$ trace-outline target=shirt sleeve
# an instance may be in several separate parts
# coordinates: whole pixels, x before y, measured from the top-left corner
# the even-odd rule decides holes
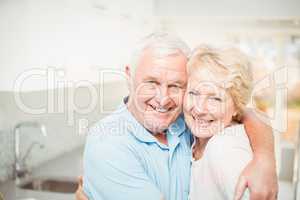
[[[246,166],[252,159],[252,151],[249,143],[248,138],[243,137],[239,136],[220,136],[213,141],[213,145],[210,146],[209,157],[210,169],[212,174],[215,174],[216,182],[221,190],[226,199],[233,199],[238,179],[243,170]],[[249,200],[250,198],[248,189],[247,189],[243,196],[242,200]]]
[[[99,138],[93,136],[89,136],[86,144],[84,156],[84,191],[90,200],[115,200],[119,199],[126,200],[140,199],[145,200],[158,200],[162,199],[162,195],[159,190],[149,178],[137,156],[126,144],[111,142],[112,141],[97,142]]]

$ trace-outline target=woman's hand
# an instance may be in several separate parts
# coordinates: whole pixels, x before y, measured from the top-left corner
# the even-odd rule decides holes
[[[250,141],[253,152],[253,159],[245,168],[240,176],[236,189],[235,196],[235,200],[240,200],[246,188],[248,187],[250,194],[250,200],[273,200],[277,198],[278,186],[275,157],[274,144],[273,131],[268,122],[264,122],[261,120],[253,109],[246,109],[243,118],[243,123],[245,127],[248,137]]]
[[[85,195],[83,189],[83,178],[84,177],[80,176],[78,178],[78,186],[77,190],[75,194],[76,196],[76,200],[88,200],[88,199]]]
[[[243,194],[246,188],[248,188],[250,192],[250,200],[273,200],[277,199],[278,187],[276,168],[275,160],[273,155],[269,155],[266,153],[262,153],[254,158],[245,168],[240,176],[236,189],[235,196],[234,200],[238,200],[242,199]]]

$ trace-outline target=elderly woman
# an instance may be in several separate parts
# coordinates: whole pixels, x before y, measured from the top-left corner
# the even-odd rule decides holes
[[[252,158],[252,152],[250,144],[243,125],[240,120],[251,93],[251,86],[252,78],[250,70],[250,64],[246,56],[241,53],[238,49],[230,48],[217,49],[208,47],[200,47],[194,51],[188,64],[188,71],[189,77],[187,89],[184,102],[184,113],[186,122],[194,136],[192,167],[191,173],[190,200],[232,200],[239,175]],[[245,193],[243,199],[248,199],[248,193]]]

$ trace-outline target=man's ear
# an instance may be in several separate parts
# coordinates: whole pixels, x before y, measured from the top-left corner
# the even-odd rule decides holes
[[[129,90],[130,90],[131,83],[132,79],[131,74],[132,76],[131,71],[131,70],[129,66],[127,64],[125,67],[125,72],[127,85]]]
[[[129,66],[127,64],[125,67],[125,72],[127,81],[129,81],[131,78],[131,71]]]

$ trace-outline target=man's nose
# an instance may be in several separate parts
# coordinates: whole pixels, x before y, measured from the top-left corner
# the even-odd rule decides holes
[[[169,103],[171,99],[170,98],[168,88],[167,86],[162,86],[158,88],[157,100],[161,107],[167,106]]]

